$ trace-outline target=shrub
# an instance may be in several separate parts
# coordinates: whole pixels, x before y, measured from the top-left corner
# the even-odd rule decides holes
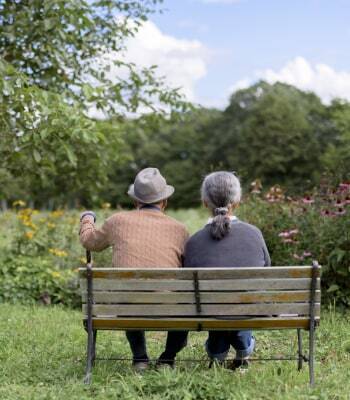
[[[61,303],[70,306],[77,306],[80,301],[77,291],[77,276],[76,272],[68,269],[63,270],[59,269],[53,265],[52,260],[42,257],[14,256],[6,256],[2,263],[0,270],[0,302],[23,303],[28,304],[38,302],[45,304],[54,304]]]
[[[343,183],[335,188],[330,188],[325,185],[316,190],[311,194],[298,199],[287,198],[279,187],[273,187],[264,196],[260,193],[250,196],[243,204],[239,212],[241,218],[259,227],[262,231],[271,255],[273,265],[310,265],[313,260],[317,260],[322,267],[322,274],[323,296],[325,300],[335,299],[337,303],[350,307],[350,183]]]

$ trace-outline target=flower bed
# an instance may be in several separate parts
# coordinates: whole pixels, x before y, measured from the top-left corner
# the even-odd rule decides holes
[[[238,217],[259,227],[262,231],[271,255],[273,265],[310,265],[315,258],[322,266],[323,295],[325,300],[334,300],[339,304],[350,306],[350,183],[341,183],[337,188],[330,188],[325,185],[314,192],[300,198],[291,198],[286,196],[280,187],[273,187],[266,193],[262,193],[260,183],[255,181],[251,193],[247,195],[238,210]],[[51,212],[42,212],[28,208],[22,201],[14,202],[14,211],[0,214],[0,237],[3,237],[0,258],[0,301],[24,302],[63,303],[71,306],[79,303],[77,292],[77,268],[85,263],[85,253],[78,241],[79,214],[77,210],[70,211],[58,210]],[[186,224],[191,233],[203,226],[206,220],[205,211],[198,209],[169,211],[169,214]],[[102,253],[94,255],[95,266],[110,266],[111,250]],[[98,224],[113,212],[108,206],[104,205],[98,213]]]

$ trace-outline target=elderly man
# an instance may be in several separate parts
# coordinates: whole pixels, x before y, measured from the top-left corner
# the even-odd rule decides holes
[[[176,268],[182,266],[182,257],[185,243],[188,237],[188,233],[184,225],[164,214],[168,199],[174,192],[174,188],[166,183],[165,179],[156,168],[146,168],[137,174],[134,184],[130,186],[128,194],[134,201],[136,210],[116,213],[106,220],[100,229],[95,228],[95,214],[90,211],[84,212],[81,217],[80,240],[85,248],[92,251],[102,251],[111,245],[113,248],[113,266],[120,268]],[[127,331],[126,335],[133,354],[133,365],[136,370],[141,371],[146,369],[149,364],[144,331]],[[186,333],[176,332],[168,332],[165,350],[158,360],[158,365],[168,365],[173,366],[176,355],[186,344]]]

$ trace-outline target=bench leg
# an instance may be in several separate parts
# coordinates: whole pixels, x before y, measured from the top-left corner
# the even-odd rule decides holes
[[[95,363],[96,353],[96,344],[97,334],[97,330],[93,330],[93,340],[92,357],[92,365],[93,367]]]
[[[314,324],[311,324],[309,334],[309,368],[310,386],[313,386],[314,384],[314,355],[315,335],[315,328]]]
[[[92,330],[88,329],[87,348],[87,357],[86,372],[85,376],[84,381],[85,384],[89,384],[91,383],[92,375],[92,371],[94,352],[94,334]]]
[[[302,342],[302,338],[301,329],[297,329],[298,343],[298,370],[299,372],[302,368],[303,364],[303,353]]]

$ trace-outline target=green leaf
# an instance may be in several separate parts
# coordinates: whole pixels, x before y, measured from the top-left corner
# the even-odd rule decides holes
[[[340,287],[336,284],[332,284],[327,290],[328,293],[334,292],[338,290],[339,288]]]
[[[41,156],[41,155],[37,149],[34,149],[33,152],[33,156],[35,161],[38,163],[40,162],[42,157]]]
[[[65,144],[64,147],[65,150],[68,158],[71,164],[75,166],[77,165],[77,158],[73,151],[71,147]]]

